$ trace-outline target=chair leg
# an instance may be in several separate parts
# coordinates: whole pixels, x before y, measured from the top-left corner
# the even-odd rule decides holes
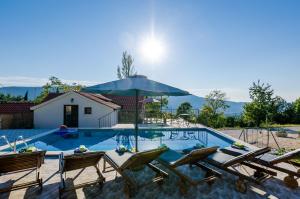
[[[246,193],[247,191],[247,185],[244,181],[244,179],[240,178],[236,181],[235,186],[236,186],[236,190],[241,193]]]
[[[43,182],[42,178],[40,179],[39,180],[39,184],[40,190],[43,190]]]
[[[105,183],[105,178],[104,177],[100,171],[97,165],[94,166],[101,181],[101,183],[102,185],[104,181]]]
[[[36,180],[38,183],[41,191],[43,189],[43,185],[42,178],[40,178],[40,170],[41,169],[37,168],[36,173]]]
[[[180,189],[180,193],[183,195],[186,195],[188,190],[187,185],[185,182],[185,180],[180,178],[178,184]]]
[[[205,178],[208,178],[214,176],[214,173],[212,171],[208,170],[205,175]],[[207,183],[209,186],[213,185],[216,179],[214,178],[210,179],[212,180],[207,181]]]
[[[106,161],[107,160],[103,159],[103,170],[101,171],[105,172],[106,170]]]
[[[296,189],[298,187],[298,183],[294,176],[290,175],[289,175],[284,178],[284,182],[286,186],[292,189]]]
[[[135,188],[131,186],[127,183],[125,183],[124,186],[124,192],[127,197],[130,198],[134,197],[136,193],[136,188]]]
[[[65,181],[63,175],[63,173],[60,173],[61,183],[60,188],[63,189],[65,188]]]

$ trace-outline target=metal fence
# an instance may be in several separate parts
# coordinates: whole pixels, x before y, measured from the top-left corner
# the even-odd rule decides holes
[[[149,124],[154,123],[152,124],[161,123],[166,123],[166,121],[172,122],[177,119],[180,118],[187,120],[188,120],[193,117],[198,117],[199,115],[199,110],[197,109],[193,109],[189,111],[186,115],[177,114],[177,110],[175,109],[163,109],[161,110],[140,110],[139,113],[138,123],[143,124]],[[134,123],[135,121],[135,110],[120,110],[118,114],[118,122],[121,123]]]

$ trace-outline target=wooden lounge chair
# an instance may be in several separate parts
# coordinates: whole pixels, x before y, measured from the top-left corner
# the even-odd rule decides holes
[[[40,178],[40,168],[44,160],[45,155],[46,151],[35,151],[37,152],[23,153],[18,153],[1,155],[0,158],[0,176],[6,174],[10,174],[18,172],[23,172],[29,170],[36,170],[36,180],[11,186],[1,189],[0,188],[0,193],[5,192],[16,190],[33,186],[38,185],[42,190],[42,178]]]
[[[98,167],[99,160],[103,157],[104,153],[105,152],[84,152],[86,153],[81,153],[69,155],[64,155],[62,152],[59,159],[59,168],[61,179],[61,183],[59,189],[59,195],[61,198],[61,194],[68,191],[87,186],[100,183],[99,184],[101,187],[105,179],[102,175]],[[66,176],[66,172],[75,170],[80,169],[84,169],[88,167],[94,167],[99,177],[97,180],[79,184],[72,187],[66,188],[65,181]],[[64,179],[64,175],[65,173],[65,177]]]
[[[271,148],[264,148],[262,149],[254,150],[238,156],[234,156],[223,152],[223,149],[220,149],[215,153],[207,157],[204,161],[220,169],[239,177],[239,178],[236,182],[236,190],[244,194],[247,190],[247,186],[245,180],[259,184],[268,178],[271,175],[276,177],[277,173],[264,168],[258,165],[251,164],[251,160],[257,156],[269,152]],[[246,170],[246,166],[250,168],[254,171],[252,176],[248,172],[244,173],[239,167],[243,167],[244,170]]]
[[[199,163],[199,161],[216,152],[218,148],[219,147],[211,147],[209,148],[204,148],[192,150],[192,151],[185,155],[182,154],[176,151],[169,149],[158,158],[157,161],[164,166],[174,173],[180,178],[179,182],[179,186],[181,193],[185,194],[187,191],[189,185],[196,186],[201,183],[205,183],[212,184],[217,177],[221,177],[220,173],[208,167],[203,164]],[[195,166],[205,171],[206,173],[205,177],[200,179],[196,179],[181,172],[179,168],[179,167],[183,165],[189,165],[190,167]]]
[[[289,175],[284,178],[284,182],[288,187],[292,188],[296,188],[299,186],[296,177],[300,179],[300,165],[290,160],[300,156],[300,149],[296,150],[292,151],[280,156],[272,155],[274,154],[267,153],[254,157],[252,161],[258,164],[272,169],[278,171],[288,174]],[[223,149],[224,152],[231,155],[238,156],[247,153],[247,150],[238,149],[231,147],[227,147]]]
[[[107,151],[104,156],[104,161],[103,172],[106,172],[107,167],[106,162],[117,172],[122,176],[125,181],[124,191],[126,195],[130,197],[135,195],[139,188],[146,186],[152,183],[158,183],[158,184],[162,183],[165,178],[168,177],[168,174],[151,163],[154,160],[159,157],[162,153],[166,151],[166,148],[159,148],[155,149],[136,153],[127,152],[121,153],[116,152],[115,150]],[[155,172],[156,176],[149,181],[145,182],[146,183],[139,184],[133,177],[129,172],[133,172],[143,167],[143,166],[147,166]]]

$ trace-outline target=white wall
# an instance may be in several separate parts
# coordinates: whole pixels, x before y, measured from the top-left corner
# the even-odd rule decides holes
[[[53,101],[38,108],[34,110],[34,128],[57,128],[64,123],[64,105],[78,105],[78,126],[81,128],[89,127],[88,128],[99,128],[99,118],[115,110],[111,108],[106,106],[89,99],[77,93],[73,92],[70,92],[61,96],[60,96]],[[116,113],[111,114],[111,125],[114,125],[119,121]],[[84,107],[92,107],[92,114],[84,114]],[[75,100],[71,103],[72,98]]]

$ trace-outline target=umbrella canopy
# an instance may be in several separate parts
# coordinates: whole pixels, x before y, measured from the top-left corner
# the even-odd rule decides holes
[[[109,82],[93,86],[87,87],[81,91],[85,92],[116,95],[123,96],[136,96],[135,111],[135,128],[136,150],[138,150],[137,142],[138,134],[138,96],[181,96],[190,95],[189,92],[155,81],[149,79],[145,76],[140,75],[137,75],[124,79]]]
[[[189,95],[189,93],[180,89],[161,83],[149,79],[145,76],[140,75],[137,75],[124,79],[109,82],[85,88],[83,90],[91,93],[95,93],[108,94],[124,96],[135,96],[137,91],[140,96],[180,96]]]

